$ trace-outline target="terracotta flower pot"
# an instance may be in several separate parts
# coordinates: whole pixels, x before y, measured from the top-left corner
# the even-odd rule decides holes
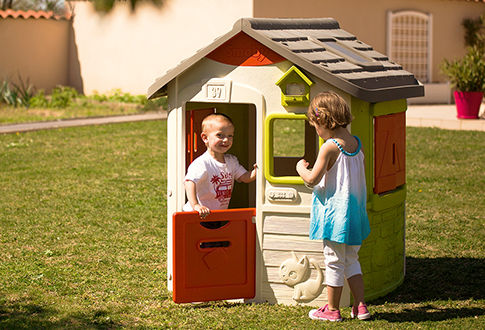
[[[457,111],[457,118],[464,119],[478,119],[479,111],[483,96],[483,92],[467,92],[455,91],[454,95]]]

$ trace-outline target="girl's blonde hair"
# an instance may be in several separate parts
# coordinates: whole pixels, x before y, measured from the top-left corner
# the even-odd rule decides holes
[[[307,116],[311,122],[319,125],[327,129],[333,130],[339,127],[345,128],[353,119],[349,108],[347,104],[341,96],[334,92],[330,91],[320,93],[314,97],[310,103],[307,113]]]

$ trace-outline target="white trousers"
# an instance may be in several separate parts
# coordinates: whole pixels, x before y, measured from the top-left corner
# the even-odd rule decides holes
[[[361,246],[359,245],[350,245],[324,240],[324,257],[326,269],[325,272],[325,277],[326,285],[334,287],[339,287],[343,286],[346,279],[358,274],[362,274],[361,267],[358,258],[358,252]]]

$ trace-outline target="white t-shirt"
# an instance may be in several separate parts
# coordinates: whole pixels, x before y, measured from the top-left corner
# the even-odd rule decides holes
[[[193,181],[196,185],[196,194],[199,204],[207,207],[212,210],[227,209],[230,201],[235,179],[239,179],[247,171],[239,162],[236,156],[229,154],[225,154],[225,164],[215,160],[207,151],[197,158],[190,164],[185,177],[185,181]],[[193,210],[189,202],[183,206],[183,211],[191,211]]]

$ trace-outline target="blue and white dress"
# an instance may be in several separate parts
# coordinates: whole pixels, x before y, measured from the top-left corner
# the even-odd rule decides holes
[[[350,245],[361,245],[363,240],[370,234],[370,227],[366,209],[366,185],[363,154],[360,140],[356,137],[358,141],[358,148],[353,154],[345,151],[335,139],[328,140],[324,143],[335,143],[341,152],[332,168],[324,174],[321,180],[313,189],[310,230],[309,237],[313,240],[322,239]]]

